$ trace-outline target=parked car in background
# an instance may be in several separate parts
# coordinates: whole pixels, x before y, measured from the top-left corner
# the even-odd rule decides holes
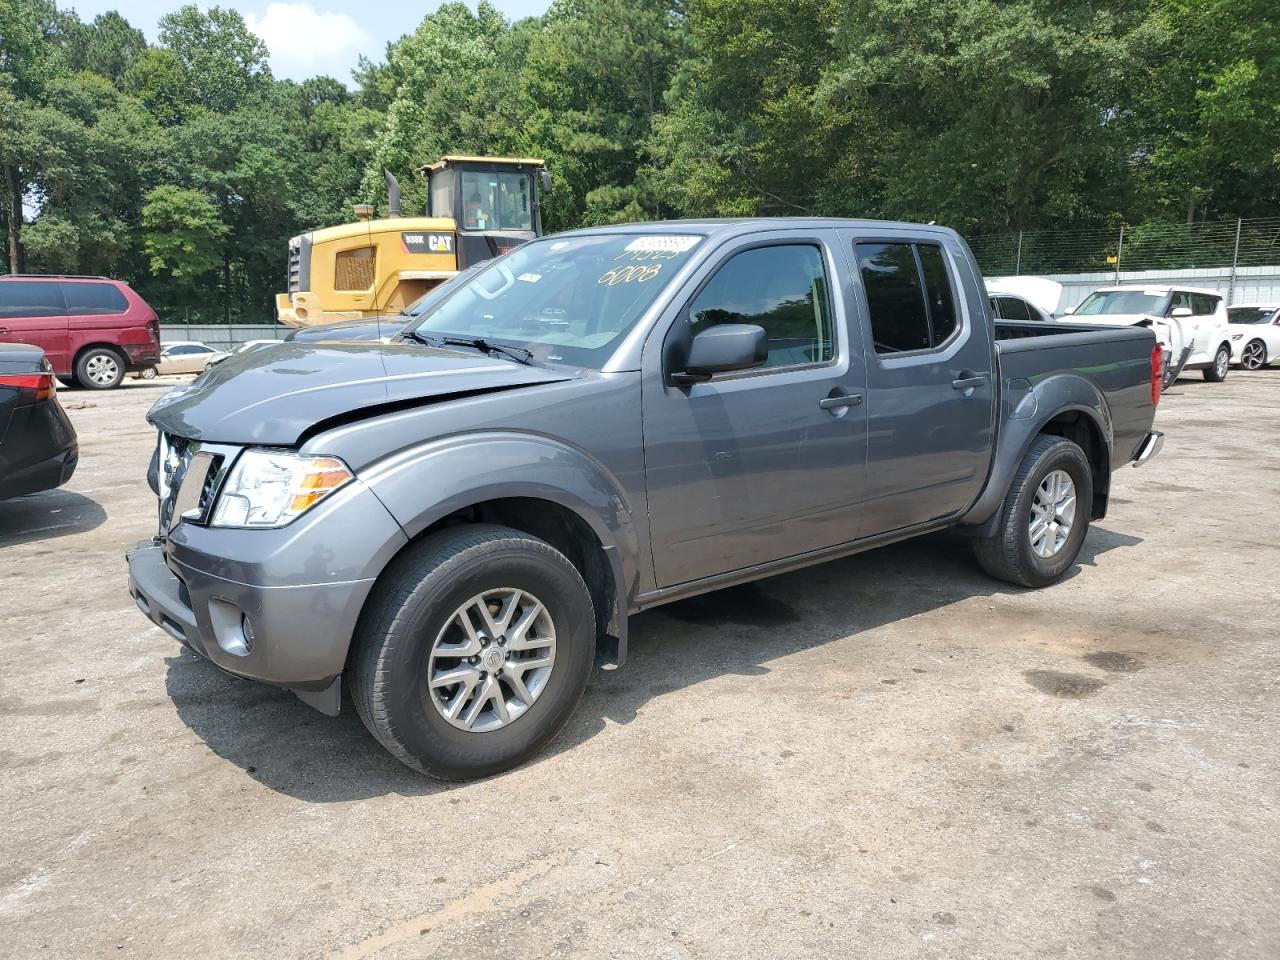
[[[179,341],[164,344],[161,350],[159,361],[156,365],[156,370],[159,375],[202,373],[212,363],[225,358],[228,354],[197,341]]]
[[[77,466],[78,446],[74,428],[58,400],[54,370],[40,347],[26,344],[0,343],[0,500],[58,487],[69,480]]]
[[[1115,471],[1156,455],[1164,438],[1151,428],[1161,389],[1161,354],[1150,330],[994,321],[975,260],[958,234],[943,227],[834,219],[762,219],[617,225],[533,240],[491,264],[416,320],[396,343],[293,342],[227,359],[190,387],[161,397],[147,415],[159,432],[147,480],[160,501],[158,531],[129,551],[129,590],[141,612],[170,635],[229,673],[287,687],[321,711],[338,712],[344,682],[363,721],[389,752],[414,769],[451,779],[490,775],[534,755],[564,725],[581,697],[593,664],[625,661],[629,613],[949,527],[972,538],[978,563],[993,577],[1026,587],[1048,586],[1069,574],[1092,521],[1105,517]]]
[[[1228,307],[1227,312],[1233,362],[1247,370],[1262,369],[1280,355],[1280,302]]]
[[[41,348],[57,377],[67,383],[91,389],[109,389],[118,386],[128,372],[140,371],[155,364],[160,353],[159,324],[156,314],[127,284],[109,278],[33,275],[0,276],[0,342],[27,343]]]
[[[992,278],[985,281],[995,315],[998,319],[1041,322],[1053,319],[1058,310],[1062,292],[1062,284],[1045,278],[1016,276]]]
[[[1171,382],[1184,369],[1200,369],[1208,382],[1220,382],[1227,377],[1232,355],[1223,295],[1213,290],[1189,287],[1120,285],[1097,289],[1061,320],[1096,325],[1141,326],[1152,328],[1166,352],[1167,381]]]

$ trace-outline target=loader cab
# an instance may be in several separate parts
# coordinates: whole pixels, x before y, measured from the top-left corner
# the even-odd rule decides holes
[[[479,262],[491,259],[542,234],[540,193],[550,193],[551,180],[543,160],[532,158],[490,158],[459,156],[445,156],[435,163],[419,168],[428,183],[428,217],[453,219],[457,228],[457,270],[463,270]]]

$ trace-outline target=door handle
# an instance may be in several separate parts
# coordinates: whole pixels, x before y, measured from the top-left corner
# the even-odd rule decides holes
[[[974,376],[962,377],[952,381],[953,388],[957,390],[971,390],[982,385],[986,380],[986,375],[978,375]]]
[[[0,327],[0,334],[6,334],[10,332],[9,328],[5,327]]]
[[[859,405],[863,399],[861,394],[845,394],[825,397],[819,401],[819,407],[825,410],[838,409]]]

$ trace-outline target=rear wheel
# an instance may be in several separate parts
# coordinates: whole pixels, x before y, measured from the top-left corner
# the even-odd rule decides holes
[[[1258,370],[1265,366],[1268,362],[1266,346],[1262,340],[1255,339],[1246,344],[1241,353],[1241,366],[1247,370]]]
[[[576,568],[551,545],[519,531],[492,525],[467,525],[440,531],[408,549],[379,584],[358,625],[350,673],[352,698],[364,724],[386,749],[411,768],[442,779],[471,779],[499,772],[533,757],[563,727],[583,694],[594,657],[595,621],[591,597]]]
[[[1221,382],[1225,380],[1229,371],[1230,359],[1230,347],[1223,343],[1218,349],[1212,364],[1204,370],[1204,379],[1209,382]]]
[[[80,385],[89,389],[111,389],[119,386],[125,376],[125,363],[117,351],[104,347],[95,347],[84,351],[77,360],[75,368],[75,377]]]
[[[1087,457],[1078,445],[1061,437],[1045,435],[1035,441],[1014,478],[999,514],[997,533],[974,541],[975,556],[985,572],[1006,582],[1028,587],[1043,587],[1059,581],[1075,561],[1088,530],[1092,506],[1092,471]]]

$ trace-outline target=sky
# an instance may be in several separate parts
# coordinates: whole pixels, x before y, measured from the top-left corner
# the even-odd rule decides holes
[[[377,61],[384,57],[386,44],[415,29],[421,18],[441,5],[439,0],[429,0],[421,4],[405,4],[373,0],[222,0],[216,5],[237,9],[268,47],[272,72],[277,78],[300,80],[319,74],[327,74],[351,85],[350,74],[361,53]],[[58,7],[74,9],[85,22],[103,12],[115,9],[154,43],[157,37],[156,24],[160,17],[184,5],[180,0],[59,0]],[[490,0],[509,20],[544,13],[550,0]],[[211,4],[204,2],[198,3],[203,10]]]

